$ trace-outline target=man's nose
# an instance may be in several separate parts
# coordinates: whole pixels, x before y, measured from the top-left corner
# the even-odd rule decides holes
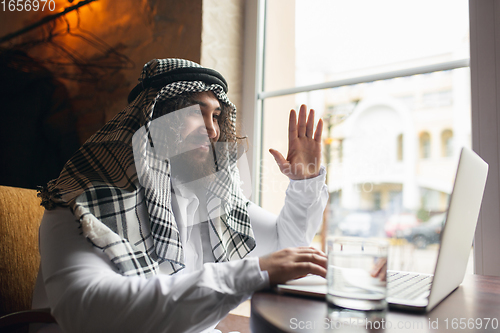
[[[217,130],[212,118],[207,118],[209,119],[205,119],[205,129],[207,134],[210,139],[216,138],[217,136]]]

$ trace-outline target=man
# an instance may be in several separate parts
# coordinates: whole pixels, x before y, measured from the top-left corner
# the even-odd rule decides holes
[[[65,166],[60,176],[39,193],[47,210],[40,228],[41,269],[34,297],[33,307],[49,307],[63,332],[210,332],[225,315],[255,291],[311,273],[326,276],[326,258],[322,252],[307,246],[318,228],[327,199],[323,170],[320,166],[322,121],[314,130],[314,113],[302,106],[298,115],[292,110],[290,117],[289,153],[286,159],[277,151],[271,150],[280,168],[291,180],[283,209],[277,218],[249,201],[241,194],[239,173],[236,166],[238,140],[235,129],[236,109],[226,96],[227,85],[221,74],[189,61],[178,59],[153,60],[144,66],[140,84],[129,95],[129,106],[86,142]]]

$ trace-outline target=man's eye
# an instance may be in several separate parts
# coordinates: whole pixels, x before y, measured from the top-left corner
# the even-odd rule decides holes
[[[214,119],[219,120],[220,120],[221,116],[221,114],[215,114],[214,112],[213,117]]]

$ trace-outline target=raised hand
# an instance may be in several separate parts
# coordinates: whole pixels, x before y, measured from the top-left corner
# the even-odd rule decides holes
[[[313,274],[326,277],[326,273],[327,259],[325,253],[312,247],[300,247],[296,248],[289,248],[278,251],[264,257],[260,257],[259,260],[260,270],[269,272],[268,273],[271,286],[287,282],[287,281],[305,276],[308,274]]]
[[[291,110],[289,120],[289,141],[287,158],[285,159],[281,153],[273,149],[268,150],[275,159],[280,169],[280,171],[291,179],[296,180],[311,178],[315,177],[319,175],[321,156],[321,138],[323,125],[323,121],[319,119],[315,132],[314,129],[314,110],[311,109],[307,118],[307,109],[306,105],[301,105],[297,122],[296,110]]]

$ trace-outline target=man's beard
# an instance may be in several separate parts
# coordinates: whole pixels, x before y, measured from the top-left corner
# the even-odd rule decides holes
[[[211,146],[208,151],[203,154],[195,149],[171,157],[170,160],[172,177],[189,187],[197,187],[202,186],[206,187],[213,180],[215,176],[216,169],[214,161],[214,156],[213,149]],[[199,154],[206,155],[203,159],[203,157]]]

